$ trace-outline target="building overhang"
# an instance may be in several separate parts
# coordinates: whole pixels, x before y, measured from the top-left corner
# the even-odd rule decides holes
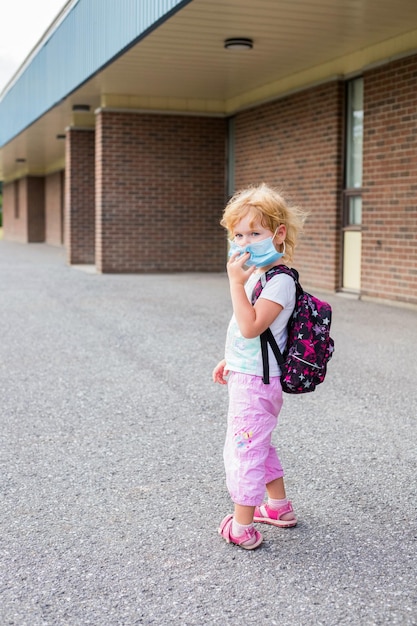
[[[44,175],[64,168],[65,144],[62,138],[68,128],[94,128],[96,110],[142,111],[169,114],[231,116],[240,111],[309,87],[340,78],[344,79],[358,75],[370,68],[417,51],[417,3],[413,0],[338,0],[302,0],[295,2],[274,0],[203,0],[171,1],[168,11],[153,14],[148,21],[141,15],[133,31],[127,25],[125,38],[109,46],[108,56],[98,56],[95,65],[78,58],[75,51],[59,58],[50,73],[36,67],[47,45],[70,46],[68,33],[72,32],[76,43],[93,55],[111,38],[108,22],[116,16],[105,14],[115,5],[119,11],[138,3],[105,3],[100,6],[100,14],[93,15],[86,10],[92,4],[78,0],[69,2],[2,95],[0,102],[0,124],[6,130],[0,151],[0,179],[7,181],[26,175]],[[4,102],[22,87],[28,76],[38,70],[37,90],[33,87],[26,97],[40,100],[40,92],[54,86],[60,75],[75,76],[73,83],[64,81],[61,95],[57,90],[39,111],[16,98],[14,105],[21,113],[16,129],[7,134],[8,117]],[[224,41],[235,36],[252,40],[252,48],[235,50],[225,48]],[[74,105],[88,105],[89,111],[74,111]],[[142,4],[154,7],[163,2],[153,0]]]

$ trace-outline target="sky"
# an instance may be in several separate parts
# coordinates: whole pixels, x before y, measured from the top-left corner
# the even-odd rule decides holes
[[[0,93],[29,54],[60,11],[66,4],[68,0],[2,0],[0,15],[1,26],[0,35]]]

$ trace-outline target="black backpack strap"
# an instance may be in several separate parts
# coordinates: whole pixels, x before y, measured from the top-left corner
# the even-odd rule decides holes
[[[264,331],[260,336],[261,347],[262,355],[263,371],[263,375],[262,379],[264,384],[270,384],[269,371],[269,363],[268,346],[267,331]],[[269,327],[267,330],[270,330]]]
[[[276,341],[270,328],[267,328],[260,336],[262,356],[263,368],[263,380],[264,384],[270,384],[269,371],[269,365],[268,344],[270,345],[276,359],[279,365],[282,366],[285,361]]]
[[[299,275],[297,270],[284,265],[279,265],[271,268],[264,274],[260,278],[253,289],[251,301],[253,306],[259,297],[263,289],[268,281],[274,276],[278,274],[286,274],[292,277],[296,284],[297,290],[301,288],[299,281]]]
[[[269,365],[268,344],[269,344],[280,367],[282,367],[285,361],[271,330],[268,328],[260,335],[263,369],[263,377],[262,377],[264,384],[270,384]],[[298,282],[299,274],[293,267],[291,269],[284,265],[279,265],[272,268],[265,273],[255,286],[252,296],[252,305],[254,305],[267,281],[277,274],[283,273],[291,276],[295,282],[297,292],[301,287]]]

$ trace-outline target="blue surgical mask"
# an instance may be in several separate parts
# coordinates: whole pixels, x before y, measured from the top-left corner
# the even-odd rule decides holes
[[[273,236],[260,241],[242,246],[240,246],[233,241],[230,242],[229,257],[238,251],[242,254],[245,252],[250,252],[250,258],[245,263],[245,265],[250,266],[264,267],[273,263],[283,257],[285,253],[285,241],[284,244],[284,248],[283,252],[278,252],[273,243]]]

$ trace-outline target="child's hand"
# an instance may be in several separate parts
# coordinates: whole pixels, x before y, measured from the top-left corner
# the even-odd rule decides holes
[[[230,258],[227,264],[227,271],[230,283],[244,285],[253,272],[256,270],[256,266],[251,266],[247,269],[244,269],[245,262],[250,258],[250,253],[246,252],[242,254],[236,251]]]
[[[226,361],[223,359],[224,360],[220,361],[213,371],[212,376],[213,381],[223,385],[227,384],[227,380],[224,377],[228,375],[229,371],[225,369]]]

